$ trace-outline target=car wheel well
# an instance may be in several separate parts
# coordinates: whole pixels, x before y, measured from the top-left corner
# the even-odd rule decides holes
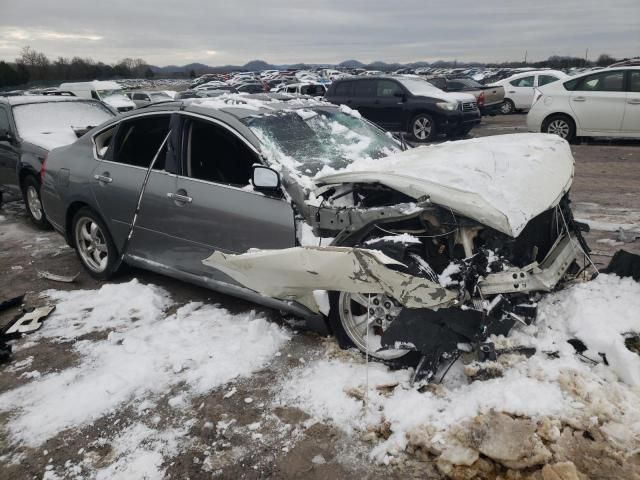
[[[24,184],[26,179],[30,176],[34,177],[37,181],[39,183],[40,183],[40,179],[38,175],[34,172],[27,168],[22,168],[19,172],[18,178],[19,182],[20,189],[24,191]]]
[[[67,209],[65,216],[65,235],[70,246],[74,247],[73,242],[72,222],[75,215],[80,209],[85,208],[91,210],[94,214],[100,218],[105,225],[107,224],[102,216],[88,204],[82,201],[76,201],[71,203]]]
[[[568,122],[569,129],[569,133],[566,139],[569,143],[574,143],[576,140],[577,127],[577,123],[574,118],[570,115],[566,113],[561,112],[557,112],[549,115],[545,117],[541,124],[541,133],[545,133],[550,123],[555,119],[562,119]]]
[[[558,112],[547,115],[541,123],[541,132],[544,133],[542,131],[544,127],[551,119],[552,118],[557,117],[561,117],[566,119],[572,123],[574,128],[577,126],[575,121],[572,116],[566,113],[561,112]]]

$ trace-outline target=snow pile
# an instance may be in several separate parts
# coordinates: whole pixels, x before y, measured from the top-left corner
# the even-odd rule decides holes
[[[246,376],[265,365],[289,338],[289,334],[279,326],[272,324],[254,312],[233,315],[219,307],[192,302],[180,308],[173,314],[165,317],[163,310],[172,303],[166,292],[160,288],[142,285],[135,280],[126,283],[107,285],[96,291],[48,292],[49,296],[57,301],[57,308],[37,335],[62,340],[76,340],[73,347],[81,358],[80,365],[62,371],[45,374],[25,385],[0,395],[0,411],[9,411],[20,405],[20,411],[7,423],[13,440],[36,446],[67,428],[85,425],[134,402],[153,401],[177,385],[185,384],[180,402],[172,402],[175,407],[187,406],[190,395],[205,393],[240,376]],[[83,335],[97,330],[109,330],[107,337],[99,340],[79,339]]]
[[[324,358],[300,367],[283,385],[278,402],[298,406],[319,421],[330,421],[347,433],[359,432],[370,438],[373,431],[376,442],[371,457],[385,463],[410,451],[422,448],[452,458],[471,459],[469,466],[478,459],[478,451],[507,467],[522,468],[540,464],[552,459],[552,450],[563,462],[564,447],[551,447],[562,435],[570,436],[572,430],[593,430],[610,444],[617,437],[615,446],[628,456],[640,447],[640,392],[638,380],[640,373],[640,357],[625,348],[623,334],[640,331],[640,285],[628,279],[602,275],[595,280],[549,296],[541,302],[538,321],[534,326],[516,328],[509,338],[495,338],[497,349],[518,345],[535,347],[537,353],[530,358],[515,354],[502,354],[493,366],[502,374],[498,378],[470,382],[465,375],[474,370],[457,362],[441,385],[430,385],[422,390],[409,386],[410,371],[392,371],[377,362],[366,364],[338,358]],[[577,355],[567,340],[578,337],[589,346],[585,354],[600,361],[599,353],[605,354],[611,366],[589,361]],[[497,422],[506,425],[514,424],[514,432],[502,432],[498,449],[495,442],[480,442],[479,438],[490,438]],[[522,446],[519,453],[511,458],[505,453],[510,444]],[[529,432],[524,440],[516,435],[516,430]]]

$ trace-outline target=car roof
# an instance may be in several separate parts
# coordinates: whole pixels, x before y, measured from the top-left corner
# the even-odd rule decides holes
[[[17,96],[0,97],[0,101],[8,104],[12,106],[17,105],[58,102],[97,102],[96,100],[78,97],[66,96],[36,95],[21,95]]]
[[[283,111],[317,107],[337,109],[336,105],[319,100],[315,97],[272,93],[265,93],[261,94],[225,94],[215,97],[192,98],[152,104],[144,108],[144,113],[167,111],[183,111],[196,113],[214,118],[222,118],[225,114],[230,115],[238,120],[253,116],[258,116]],[[142,108],[121,114],[118,118],[124,118],[141,114]]]

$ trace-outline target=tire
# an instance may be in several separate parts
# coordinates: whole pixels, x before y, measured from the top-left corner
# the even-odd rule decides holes
[[[83,207],[73,216],[71,233],[72,243],[81,262],[91,277],[100,280],[110,280],[117,272],[119,264],[118,253],[109,231],[100,217],[90,208]]]
[[[415,116],[411,121],[409,130],[409,134],[416,142],[428,142],[433,140],[437,134],[437,125],[433,116],[423,113]]]
[[[555,114],[557,115],[552,115],[546,118],[543,123],[541,129],[542,133],[548,133],[557,135],[571,143],[575,141],[576,135],[576,127],[574,121],[568,116],[561,114]]]
[[[507,115],[511,114],[515,112],[515,105],[512,100],[508,99],[505,99],[500,107],[500,112],[505,115]]]
[[[23,180],[21,185],[22,187],[23,200],[25,204],[27,212],[33,224],[38,228],[42,230],[47,230],[51,229],[51,225],[47,219],[43,209],[40,194],[40,182],[32,175],[27,175]]]
[[[352,331],[344,320],[344,312],[342,308],[349,304],[355,303],[350,297],[354,295],[346,292],[335,292],[329,292],[330,306],[330,311],[327,319],[332,332],[340,347],[344,349],[357,348],[364,354],[366,354],[366,343],[363,345],[363,338],[354,338]],[[376,360],[398,367],[406,367],[410,366],[415,367],[421,356],[418,352],[406,350],[391,350],[379,353],[375,351],[379,347],[380,337],[370,332],[369,339],[369,357]],[[365,299],[368,295],[361,294]],[[371,294],[371,300],[375,296]],[[372,330],[376,328],[375,325]]]

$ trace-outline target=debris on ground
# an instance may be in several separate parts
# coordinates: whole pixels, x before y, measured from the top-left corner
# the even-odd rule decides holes
[[[38,277],[57,282],[66,283],[72,283],[76,281],[80,274],[80,271],[74,275],[62,275],[54,274],[50,272],[46,271],[38,271]]]

